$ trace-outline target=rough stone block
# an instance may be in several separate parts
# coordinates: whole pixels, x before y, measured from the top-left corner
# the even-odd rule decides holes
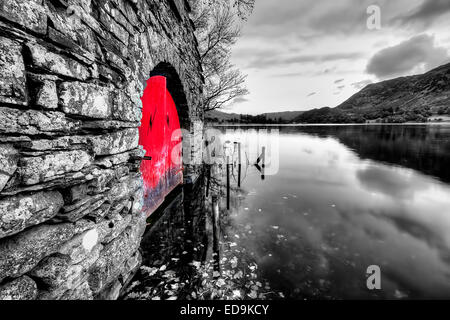
[[[59,133],[70,133],[80,128],[80,121],[70,120],[65,117],[64,113],[51,111],[46,112],[42,112],[34,110],[28,110],[26,111],[3,107],[0,107],[0,133],[11,134],[27,134],[31,135]]]
[[[79,184],[66,189],[63,193],[64,200],[66,204],[72,204],[76,202],[81,200],[86,197],[89,191],[89,188],[87,183],[83,183],[85,184]]]
[[[134,200],[131,209],[131,213],[134,215],[136,215],[142,212],[143,211],[144,201],[144,190],[143,186],[136,191],[134,195]]]
[[[125,64],[124,60],[112,52],[108,51],[105,56],[106,56],[106,59],[116,68],[120,69],[121,73],[126,76],[128,77],[131,75],[131,71],[129,67]]]
[[[138,248],[142,234],[138,233],[139,229],[136,225],[134,228],[129,228],[113,241],[106,245],[101,253],[99,258],[94,265],[90,274],[88,281],[91,289],[95,294],[100,292],[104,288],[118,277],[122,273],[130,272],[127,269],[128,265],[124,263],[130,258],[130,253],[134,253]]]
[[[117,40],[112,34],[106,33],[105,34],[106,38],[98,38],[98,39],[100,43],[105,49],[110,50],[122,58],[128,58],[129,54],[128,49],[128,47],[124,45],[121,41]]]
[[[97,85],[78,82],[66,82],[60,85],[60,99],[59,101],[65,113],[72,114],[101,119],[108,118],[111,114],[112,98],[111,100],[109,89]]]
[[[122,216],[117,214],[107,220],[104,220],[98,224],[97,228],[99,235],[99,241],[102,243],[108,243],[119,236],[130,224],[131,220],[131,215]]]
[[[45,257],[57,252],[62,244],[70,239],[75,235],[83,232],[93,226],[92,222],[81,220],[74,224],[70,223],[66,223],[54,225],[50,225],[42,224],[7,238],[0,240],[0,250],[1,254],[0,265],[0,282],[7,277],[17,277],[31,270]]]
[[[0,191],[2,191],[11,177],[17,169],[17,164],[19,156],[16,149],[10,145],[0,145]]]
[[[118,130],[126,128],[137,128],[140,126],[140,122],[127,122],[115,120],[106,120],[98,121],[100,120],[96,120],[94,121],[84,121],[82,125],[82,129],[92,130],[96,129],[97,130]]]
[[[87,280],[89,269],[95,262],[98,259],[102,246],[98,246],[91,251],[84,261],[74,264],[70,257],[58,254],[50,256],[42,260],[29,274],[35,278],[39,279],[41,283],[45,284],[48,289],[44,292],[40,292],[39,299],[58,299],[66,292],[70,290],[74,290]]]
[[[65,174],[71,172],[77,172],[90,165],[91,163],[91,158],[87,152],[79,150],[75,150],[73,151],[59,152],[41,156],[21,158],[20,163],[20,170],[22,183],[26,185],[31,185],[52,180]]]
[[[138,133],[138,129],[126,129],[118,132],[110,133],[100,136],[96,136],[91,138],[94,153],[98,156],[107,155],[111,155],[121,153],[138,147],[139,137]]]
[[[137,190],[141,188],[143,184],[142,178],[141,178],[140,174],[135,174],[137,175],[130,176],[124,179],[120,183],[116,183],[111,189],[109,193],[110,200],[113,202],[129,198],[134,196]]]
[[[55,76],[45,76],[34,74],[29,74],[29,80],[34,90],[31,90],[32,100],[30,103],[34,103],[36,105],[45,109],[56,109],[58,106],[58,99],[55,80],[59,79]]]
[[[34,300],[38,294],[37,286],[34,280],[27,276],[23,276],[8,283],[0,287],[0,300]]]
[[[127,151],[126,153],[116,154],[118,155],[107,156],[97,160],[95,163],[97,165],[104,168],[108,168],[128,162],[130,158],[130,155]]]
[[[135,26],[139,26],[140,23],[139,22],[136,14],[132,6],[129,2],[119,1],[115,1],[117,2],[123,6],[122,11],[126,16],[128,20],[132,24]]]
[[[55,151],[83,149],[87,149],[88,147],[87,137],[83,136],[66,136],[53,139],[43,139],[27,141],[21,143],[21,147],[29,151]]]
[[[21,45],[18,43],[7,38],[0,37],[0,71],[1,75],[0,82],[0,102],[23,105],[27,105],[26,79],[24,61],[21,52]]]
[[[142,213],[133,217],[129,227],[111,242],[104,246],[99,258],[93,266],[88,280],[91,288],[94,293],[98,293],[103,289],[121,274],[130,272],[132,267],[134,267],[134,262],[136,253],[146,226],[146,215]]]
[[[88,69],[84,66],[78,62],[70,58],[62,56],[58,54],[51,52],[47,49],[39,44],[33,43],[26,44],[31,51],[32,61],[35,66],[43,69],[52,73],[60,75],[74,78],[82,80],[86,80],[90,74]]]
[[[94,219],[94,221],[98,222],[102,220],[104,217],[108,215],[112,204],[106,203],[96,210],[93,211],[88,214],[88,217]]]
[[[104,195],[100,194],[101,195],[89,196],[84,199],[73,205],[64,207],[61,213],[57,217],[57,221],[69,221],[73,222],[78,220],[89,214],[91,212],[100,208],[107,199]]]
[[[132,102],[128,97],[121,92],[115,93],[114,99],[113,110],[112,114],[114,119],[133,122],[138,122],[141,120],[142,116],[141,108],[137,105]]]
[[[29,272],[29,276],[30,275],[35,278],[39,278],[39,280],[47,286],[55,288],[60,286],[64,282],[73,282],[74,279],[73,274],[79,274],[78,270],[71,269],[69,273],[70,265],[71,267],[70,257],[62,255],[53,255],[43,259],[34,269]]]
[[[106,289],[102,290],[102,292],[96,296],[96,300],[117,300],[120,294],[121,288],[122,290],[122,285],[120,281],[116,281],[109,285],[108,285]]]
[[[97,226],[77,235],[68,241],[62,244],[58,251],[60,253],[69,257],[70,257],[71,263],[75,264],[79,263],[84,260],[91,256],[94,249],[97,250],[97,248],[100,243],[99,232]]]
[[[100,12],[100,20],[109,32],[110,32],[121,41],[124,45],[128,45],[129,35],[128,31],[116,22],[105,10],[101,9]]]
[[[115,173],[113,170],[107,169],[103,169],[103,170],[95,168],[91,173],[93,177],[91,181],[89,181],[89,188],[91,188],[93,193],[100,193],[105,192],[110,189],[110,186],[113,182],[115,177]]]
[[[56,215],[63,205],[63,199],[61,194],[56,191],[51,191],[47,192],[41,192],[29,195],[22,195],[4,198],[5,199],[0,200],[0,238],[6,237],[21,231],[28,227],[38,224],[50,219]]]
[[[90,288],[89,284],[87,282],[83,282],[81,285],[76,288],[75,289],[66,291],[62,297],[59,299],[64,300],[92,300],[94,299],[92,291]]]
[[[58,99],[56,89],[56,85],[54,82],[48,81],[44,81],[43,85],[39,91],[37,95],[36,103],[37,105],[47,109],[56,109],[58,105]]]
[[[101,56],[101,51],[95,37],[93,30],[84,24],[77,14],[68,14],[66,8],[56,8],[48,0],[45,4],[49,18],[54,28],[49,28],[49,37],[54,41],[68,47],[73,52],[82,52],[84,57],[85,57],[92,61],[95,59],[95,55]],[[78,1],[72,1],[68,3],[82,16],[88,16],[90,4],[83,5]],[[76,5],[80,3],[80,7]],[[85,50],[80,50],[82,48]]]
[[[2,0],[0,3],[0,16],[6,19],[14,22],[28,29],[41,34],[45,34],[47,29],[47,17],[45,13],[44,7],[42,5],[42,0]]]

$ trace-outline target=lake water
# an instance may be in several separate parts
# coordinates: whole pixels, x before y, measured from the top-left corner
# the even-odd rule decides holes
[[[208,148],[220,159],[229,156],[230,190],[230,202],[227,210],[226,165],[214,166],[211,174],[206,173],[203,183],[192,197],[186,196],[157,222],[143,243],[145,264],[151,268],[163,266],[163,271],[170,268],[179,282],[189,283],[178,297],[198,297],[196,293],[208,291],[198,288],[204,286],[224,289],[217,294],[206,298],[223,297],[227,289],[232,298],[274,298],[315,299],[383,298],[396,299],[450,298],[450,125],[437,125],[299,126],[279,127],[220,127],[214,132],[216,148]],[[381,290],[368,290],[366,270],[372,264],[381,268]],[[254,266],[246,276],[251,280],[237,285],[235,279],[240,267]],[[265,169],[253,165],[265,146]],[[220,211],[219,231],[214,226],[214,210],[215,200]],[[241,174],[238,173],[238,145],[235,141],[241,144]],[[177,235],[168,235],[167,225],[172,225]],[[152,277],[141,275],[139,281],[148,283]],[[159,247],[162,242],[167,249],[163,255]],[[214,283],[224,278],[225,287]],[[235,291],[238,285],[243,285],[240,292]],[[181,269],[183,276],[177,278]]]

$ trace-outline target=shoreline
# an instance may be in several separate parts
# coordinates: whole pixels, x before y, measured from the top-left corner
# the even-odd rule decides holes
[[[411,125],[415,126],[426,125],[449,125],[450,127],[450,122],[426,122],[422,123],[418,122],[406,122],[404,123],[335,123],[314,123],[308,124],[310,123],[288,124],[223,124],[205,123],[205,127],[253,127],[257,126],[272,127],[297,127],[318,126],[387,126],[385,125],[392,126],[400,126]]]

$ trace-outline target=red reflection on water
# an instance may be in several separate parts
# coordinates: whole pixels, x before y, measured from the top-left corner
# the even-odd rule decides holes
[[[147,82],[147,86],[141,99],[143,103],[143,114],[139,131],[139,144],[143,146],[146,151],[145,157],[151,157],[151,160],[143,160],[140,168],[143,175],[144,183],[145,187],[146,199],[151,198],[151,203],[146,203],[146,207],[154,207],[161,199],[155,198],[162,198],[174,187],[182,182],[181,139],[180,125],[176,106],[166,86],[166,78],[162,76],[153,76]]]

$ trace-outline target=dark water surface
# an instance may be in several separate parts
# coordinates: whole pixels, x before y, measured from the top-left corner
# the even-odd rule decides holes
[[[372,125],[368,126],[322,126],[222,128],[214,134],[227,148],[214,150],[223,158],[229,155],[233,164],[230,168],[230,210],[226,209],[226,171],[223,165],[213,172],[208,182],[208,173],[200,192],[195,193],[196,204],[184,201],[183,214],[187,216],[186,221],[196,220],[184,225],[184,229],[192,229],[175,240],[164,234],[159,239],[170,238],[169,247],[182,246],[181,250],[195,255],[172,267],[178,270],[193,260],[206,264],[215,260],[212,225],[202,220],[212,219],[212,195],[219,196],[220,221],[219,271],[232,274],[220,275],[230,288],[228,296],[270,298],[315,298],[336,299],[359,298],[450,298],[450,125]],[[233,276],[238,270],[235,263],[227,268],[222,260],[224,256],[227,261],[235,257],[246,266],[254,264],[258,271],[248,276],[250,283],[236,284]],[[372,264],[381,267],[381,290],[369,291],[366,285],[366,268]],[[266,146],[266,161],[265,176],[253,165],[261,151]],[[235,142],[241,142],[241,188],[237,187],[238,181],[237,150]],[[186,290],[186,296],[202,285],[202,278]],[[148,250],[144,256],[151,265],[155,250]],[[164,259],[171,259],[181,253],[172,252]],[[238,294],[234,286],[248,286]],[[196,241],[196,245],[188,251],[185,247]],[[186,238],[194,235],[195,240],[187,243]],[[146,242],[155,245],[157,239]],[[182,274],[193,274],[185,270]]]

